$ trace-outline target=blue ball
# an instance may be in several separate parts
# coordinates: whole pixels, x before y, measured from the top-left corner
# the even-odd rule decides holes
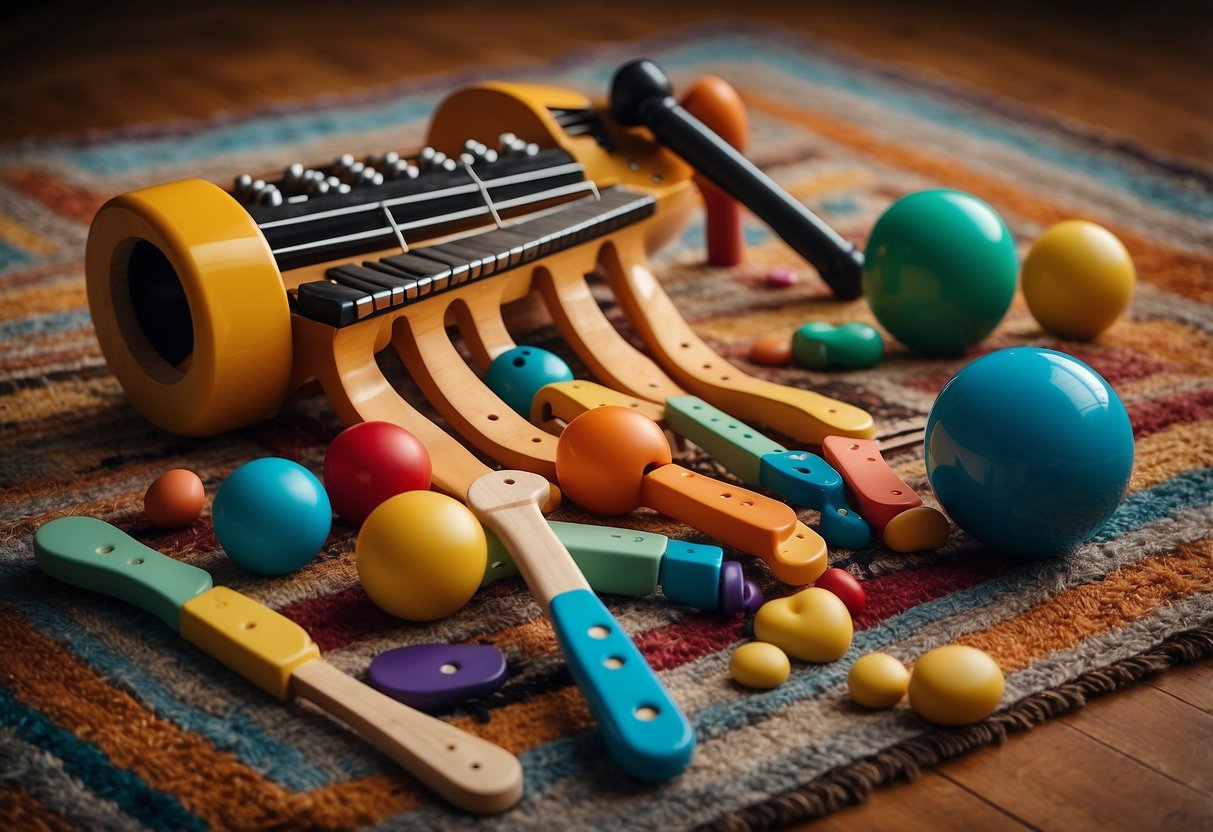
[[[486,385],[514,411],[529,419],[532,400],[541,388],[550,383],[574,380],[573,374],[566,362],[554,353],[537,347],[519,346],[501,353],[492,362],[485,376]]]
[[[255,460],[239,467],[220,486],[213,503],[213,524],[217,540],[230,558],[245,569],[264,575],[282,575],[301,568],[320,551],[331,529],[332,513],[329,499],[319,479],[304,467],[290,460],[270,457]]]
[[[1134,447],[1132,428],[1123,403],[1105,380],[1087,365],[1061,352],[1024,346],[993,352],[966,365],[943,387],[928,417],[925,454],[927,476],[942,506],[956,524],[986,546],[1012,554],[1033,557],[1055,556],[1072,550],[1105,524],[1122,500],[1132,470]]]

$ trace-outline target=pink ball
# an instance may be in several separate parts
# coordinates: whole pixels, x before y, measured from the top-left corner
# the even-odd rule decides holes
[[[323,471],[324,483],[335,513],[350,522],[361,524],[379,504],[396,495],[408,491],[429,489],[433,469],[427,449],[412,433],[393,423],[372,421],[353,425],[338,435],[327,449]]]

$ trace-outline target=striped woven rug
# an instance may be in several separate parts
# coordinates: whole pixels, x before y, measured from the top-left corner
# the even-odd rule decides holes
[[[160,533],[142,516],[142,493],[159,472],[185,466],[202,475],[210,495],[237,465],[262,456],[289,456],[316,471],[340,425],[320,396],[293,401],[272,420],[209,439],[182,439],[151,428],[126,402],[95,342],[83,288],[83,248],[91,215],[111,194],[187,176],[227,183],[237,173],[418,144],[437,100],[473,76],[430,79],[364,97],[169,129],[138,129],[0,149],[0,827],[19,829],[383,828],[387,829],[760,828],[827,813],[919,768],[1003,738],[1174,663],[1213,654],[1213,173],[1176,163],[1132,144],[961,88],[941,86],[767,30],[739,26],[584,52],[557,62],[476,75],[555,83],[603,96],[611,69],[630,57],[651,56],[683,87],[702,73],[721,75],[740,89],[750,110],[753,158],[847,237],[862,244],[882,209],[906,192],[938,186],[970,191],[998,208],[1024,250],[1045,228],[1065,218],[1086,217],[1113,229],[1134,255],[1140,278],[1130,312],[1095,343],[1064,342],[1041,332],[1019,296],[995,334],[961,358],[924,360],[890,341],[886,359],[873,370],[830,374],[754,367],[745,358],[750,340],[813,320],[873,320],[865,303],[830,300],[815,275],[756,222],[748,227],[748,262],[731,270],[705,267],[698,224],[655,260],[667,288],[700,335],[748,371],[860,404],[883,425],[929,412],[936,391],[956,370],[985,351],[1025,343],[1067,351],[1094,367],[1116,388],[1129,410],[1136,438],[1136,465],[1124,504],[1093,540],[1063,558],[1029,562],[994,554],[956,530],[942,551],[905,556],[878,547],[832,554],[832,561],[864,581],[869,599],[847,656],[829,665],[795,663],[790,681],[770,693],[744,691],[729,680],[729,654],[747,638],[747,623],[672,605],[660,596],[605,599],[695,725],[700,743],[689,771],[660,787],[630,779],[611,762],[537,606],[517,579],[494,584],[453,617],[429,626],[398,621],[376,609],[357,584],[353,527],[338,522],[320,557],[297,573],[273,580],[252,576],[227,560],[214,539],[209,512],[184,532]],[[360,739],[306,706],[276,702],[132,606],[60,585],[33,566],[30,536],[41,523],[69,513],[99,516],[306,626],[331,663],[355,677],[385,648],[432,641],[493,643],[507,653],[511,675],[504,689],[442,717],[517,753],[525,767],[526,797],[503,816],[475,820],[449,809]],[[869,713],[849,702],[844,677],[856,656],[881,649],[910,662],[931,647],[954,642],[979,646],[998,660],[1008,683],[1001,710],[980,724],[954,729],[932,728],[905,706]],[[931,503],[920,450],[892,456],[892,467]],[[794,266],[802,279],[790,288],[769,288],[763,276],[773,266]],[[692,531],[639,512],[629,522],[695,540]],[[771,598],[789,592],[749,561],[746,572]],[[572,358],[548,328],[529,339]]]

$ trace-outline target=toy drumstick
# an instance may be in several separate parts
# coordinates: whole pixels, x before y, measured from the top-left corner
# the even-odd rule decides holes
[[[620,67],[612,79],[610,111],[613,117],[622,125],[648,127],[657,139],[763,219],[787,244],[817,268],[822,278],[840,298],[851,299],[860,297],[863,255],[854,247],[678,103],[672,96],[669,80],[657,66],[648,60],[637,60]]]
[[[522,795],[522,770],[518,760],[504,749],[391,699],[337,670],[321,658],[318,649],[304,629],[280,614],[231,588],[213,586],[209,573],[148,548],[115,527],[96,518],[74,516],[56,519],[40,527],[34,537],[35,560],[41,569],[61,581],[128,601],[155,615],[195,645],[280,700],[303,698],[346,723],[432,790],[458,808],[475,813],[498,813],[513,806]]]
[[[556,465],[560,486],[571,499],[591,511],[608,515],[624,514],[641,505],[661,511],[719,540],[762,559],[779,579],[794,586],[812,583],[827,569],[827,554],[824,540],[801,522],[788,505],[744,488],[728,485],[673,463],[671,449],[660,426],[628,407],[608,406],[590,410],[572,420],[558,440]]]
[[[489,473],[477,479],[467,493],[467,503],[484,524],[508,547],[529,589],[552,624],[572,674],[595,715],[610,753],[624,769],[638,778],[664,782],[682,772],[690,762],[695,744],[695,733],[641,653],[595,594],[538,508],[550,485],[544,478],[527,472],[507,470]]]

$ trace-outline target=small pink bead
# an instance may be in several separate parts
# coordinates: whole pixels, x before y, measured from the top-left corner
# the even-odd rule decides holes
[[[789,267],[778,267],[772,269],[767,272],[765,278],[767,285],[773,288],[787,288],[797,284],[799,280],[799,276],[795,270]]]

